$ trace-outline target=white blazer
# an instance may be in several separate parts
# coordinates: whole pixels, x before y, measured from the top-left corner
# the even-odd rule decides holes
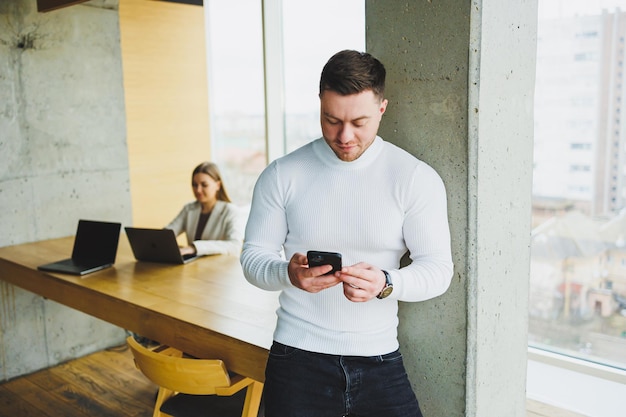
[[[195,246],[198,255],[227,254],[239,256],[242,247],[245,229],[245,220],[243,211],[234,204],[218,200],[211,213],[202,234],[202,239],[193,241],[201,212],[201,204],[196,201],[186,204],[173,221],[168,224],[165,228],[173,230],[177,236],[185,231],[188,244]]]

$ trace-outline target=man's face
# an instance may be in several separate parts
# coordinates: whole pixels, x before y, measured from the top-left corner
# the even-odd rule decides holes
[[[375,139],[382,117],[386,109],[387,103],[386,99],[381,100],[370,90],[355,94],[345,96],[330,90],[326,90],[320,95],[321,107],[321,126],[324,139],[339,159],[349,162],[358,159]]]

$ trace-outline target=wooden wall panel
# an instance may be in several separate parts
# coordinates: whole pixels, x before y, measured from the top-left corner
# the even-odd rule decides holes
[[[204,20],[202,7],[198,6],[149,0],[120,0],[119,8],[126,109],[131,192],[133,211],[133,225],[140,227],[162,227],[174,217],[186,202],[193,200],[191,188],[191,171],[200,162],[210,159],[209,120]]]

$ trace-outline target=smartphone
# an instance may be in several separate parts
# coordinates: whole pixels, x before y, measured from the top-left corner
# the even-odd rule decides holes
[[[342,266],[342,254],[335,252],[313,251],[308,251],[307,256],[309,267],[321,266],[324,265],[330,265],[334,268],[325,275],[329,275],[341,270]]]

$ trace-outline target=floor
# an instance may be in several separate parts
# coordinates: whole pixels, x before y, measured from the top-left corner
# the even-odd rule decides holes
[[[0,384],[0,417],[24,417],[29,416],[48,417],[123,417],[151,417],[156,388],[134,366],[130,352],[124,348],[103,351]],[[585,417],[532,400],[527,400],[527,417]]]

